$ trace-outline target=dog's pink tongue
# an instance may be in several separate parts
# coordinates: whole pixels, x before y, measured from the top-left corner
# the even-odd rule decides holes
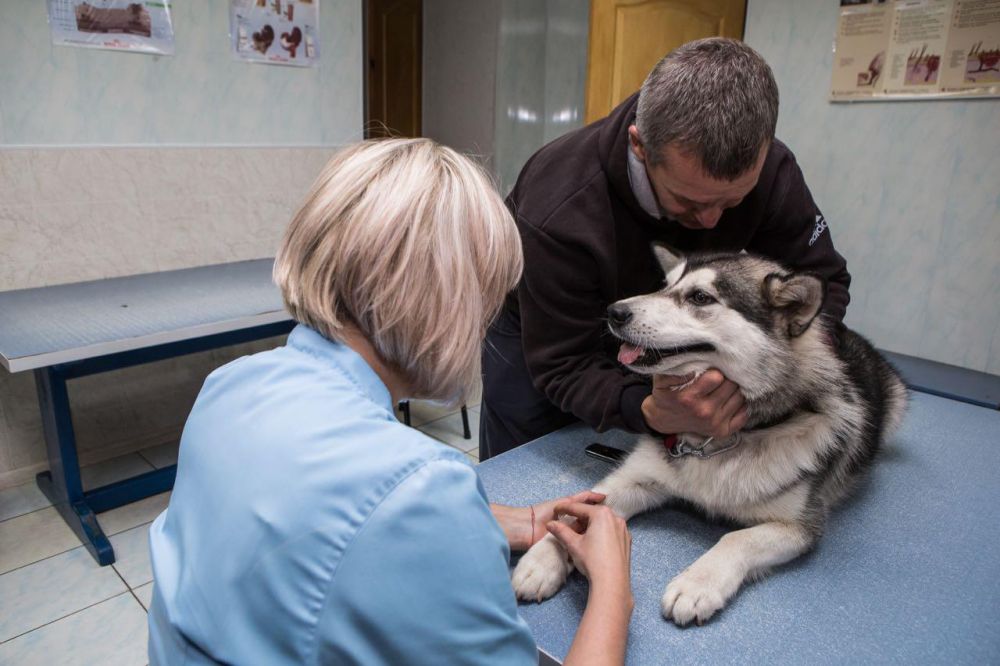
[[[625,365],[631,364],[642,355],[644,351],[643,348],[632,345],[626,342],[623,342],[618,353],[618,361]]]

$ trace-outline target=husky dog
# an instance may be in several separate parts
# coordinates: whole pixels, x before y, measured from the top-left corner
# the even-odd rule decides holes
[[[908,394],[897,372],[858,334],[844,329],[836,346],[819,311],[825,295],[825,282],[810,274],[792,272],[772,261],[746,254],[707,254],[678,258],[662,247],[653,247],[667,278],[661,291],[619,301],[608,308],[610,331],[622,341],[618,360],[634,372],[683,376],[715,367],[742,388],[749,418],[743,430],[721,441],[686,433],[664,438],[644,437],[623,463],[594,489],[607,495],[606,503],[626,519],[675,498],[690,502],[710,516],[724,518],[746,527],[729,533],[667,585],[661,604],[663,616],[679,625],[704,622],[725,605],[747,578],[758,577],[809,550],[819,539],[829,510],[847,495],[856,480],[869,468],[881,443],[903,418]],[[522,556],[511,581],[519,599],[540,601],[556,593],[573,567],[561,544],[549,534]]]

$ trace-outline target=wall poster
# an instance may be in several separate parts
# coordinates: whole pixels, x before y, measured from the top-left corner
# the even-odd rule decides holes
[[[174,51],[174,36],[170,10],[170,0],[145,1],[127,0],[47,0],[48,14],[53,44],[68,46],[126,51],[159,55],[172,55]]]
[[[230,0],[230,34],[233,52],[237,58],[244,61],[307,67],[317,65],[319,58],[319,38],[318,34],[319,0]]]
[[[849,101],[1000,96],[1000,0],[840,0],[840,12],[835,47],[830,99],[834,101]]]

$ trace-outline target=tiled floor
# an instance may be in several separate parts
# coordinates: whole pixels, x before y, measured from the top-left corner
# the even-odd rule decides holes
[[[167,506],[168,492],[99,515],[99,521],[114,547],[117,559],[113,566],[99,567],[33,483],[0,491],[0,665],[65,664],[145,665],[146,661],[146,611],[153,591],[147,543],[149,524]],[[460,411],[414,400],[411,404],[411,423],[425,433],[464,452],[474,464],[478,462],[478,404],[468,408],[472,439],[463,439]],[[82,469],[85,487],[96,487],[176,462],[176,445],[161,445]]]

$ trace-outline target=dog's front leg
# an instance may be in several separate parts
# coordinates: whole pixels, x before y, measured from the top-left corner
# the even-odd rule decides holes
[[[771,567],[787,562],[809,549],[814,542],[814,538],[804,526],[798,523],[770,522],[725,534],[720,541],[668,584],[662,600],[662,614],[682,627],[694,620],[700,625],[726,604],[747,577],[764,573]]]
[[[636,514],[664,503],[669,496],[662,486],[652,480],[649,475],[649,453],[640,445],[623,463],[620,467],[598,484],[593,491],[607,495],[605,503],[626,520]],[[530,601],[541,601],[554,595],[563,585],[573,566],[566,549],[549,533],[528,550],[522,557],[513,573],[512,584],[518,599]],[[656,456],[652,456],[653,462],[657,460]],[[573,518],[563,519],[572,522]],[[659,464],[663,464],[661,456]]]

